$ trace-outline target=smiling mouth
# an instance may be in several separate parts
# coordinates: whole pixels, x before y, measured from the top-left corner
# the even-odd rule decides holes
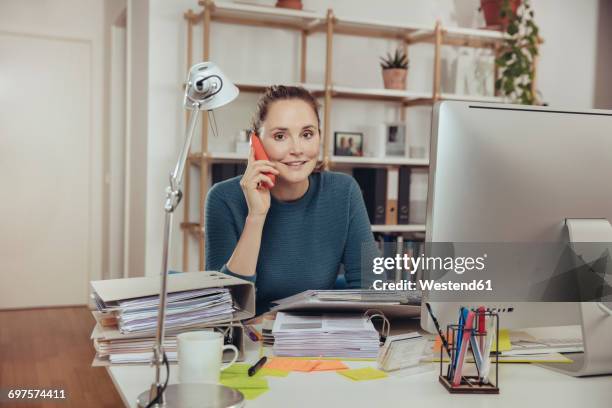
[[[283,164],[289,167],[299,167],[308,162],[306,161],[294,161],[290,162],[283,162]]]

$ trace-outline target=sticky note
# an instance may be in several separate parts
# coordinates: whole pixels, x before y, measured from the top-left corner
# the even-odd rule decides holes
[[[238,375],[248,375],[248,369],[251,365],[244,363],[236,363],[221,372],[221,375],[235,374]]]
[[[345,365],[345,364],[340,361],[334,360],[322,360],[318,362],[318,363],[313,369],[312,371],[327,371],[344,370],[349,368]]]
[[[314,367],[318,364],[318,361],[293,359],[289,358],[276,357],[270,360],[263,368],[267,368],[285,371],[295,371],[308,372],[312,371]]]
[[[512,349],[510,337],[509,330],[505,329],[500,329],[499,334],[499,351],[508,351]],[[433,347],[432,349],[434,353],[439,353],[442,346],[441,340],[439,336],[436,336]],[[494,338],[491,351],[496,352],[496,342]],[[450,345],[450,338],[449,343]]]
[[[512,349],[510,338],[509,330],[505,329],[500,329],[499,332],[499,350],[497,350],[496,339],[493,339],[492,348],[491,350],[495,352],[496,351],[508,351]]]
[[[373,380],[387,377],[387,374],[380,370],[370,367],[365,367],[367,368],[354,369],[338,371],[337,373],[353,380],[356,381]]]
[[[244,389],[248,389],[259,388],[268,389],[268,383],[265,378],[251,377],[235,377],[231,378],[221,379],[221,384],[231,388]]]
[[[435,339],[434,344],[432,349],[434,353],[439,353],[441,350],[442,346],[442,342],[440,337],[439,335],[435,337]],[[449,344],[450,347],[452,345],[451,341],[453,340],[448,338]]]
[[[281,370],[270,368],[263,367],[255,375],[255,377],[260,376],[284,377],[288,376],[289,372]]]

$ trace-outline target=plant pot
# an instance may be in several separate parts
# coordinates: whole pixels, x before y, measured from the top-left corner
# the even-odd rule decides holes
[[[383,69],[382,72],[385,89],[392,89],[405,90],[406,88],[407,69],[395,68],[388,69]]]
[[[496,29],[506,30],[508,23],[508,17],[501,18],[500,14],[503,3],[504,0],[480,0],[481,8],[483,12],[487,28]],[[510,0],[510,7],[514,15],[516,12],[521,3],[521,0]]]
[[[303,6],[301,0],[278,0],[275,7],[294,9],[298,10],[302,10]]]

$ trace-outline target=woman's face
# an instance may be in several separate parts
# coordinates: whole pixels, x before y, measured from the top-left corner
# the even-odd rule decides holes
[[[262,143],[270,161],[278,163],[277,169],[280,173],[279,177],[285,181],[292,183],[302,182],[311,174],[316,165],[319,152],[320,139],[316,114],[311,106],[301,99],[286,100],[276,101],[270,104],[266,118],[262,125]]]

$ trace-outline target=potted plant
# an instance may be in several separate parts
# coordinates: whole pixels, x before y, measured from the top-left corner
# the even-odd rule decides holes
[[[303,6],[301,0],[278,0],[275,7],[286,8],[294,9],[298,10],[302,10]]]
[[[406,89],[407,68],[408,68],[409,61],[406,54],[401,49],[396,49],[395,54],[388,53],[386,57],[381,57],[381,63],[384,85],[386,89],[397,89],[402,90]]]
[[[496,66],[499,70],[499,77],[495,83],[495,89],[515,103],[528,104],[535,104],[537,99],[533,89],[535,58],[538,54],[538,45],[540,41],[538,34],[539,29],[534,20],[534,12],[528,0],[524,0],[516,12],[512,12],[511,7],[507,0],[505,0],[502,9],[508,16],[508,24],[506,30],[507,36],[498,56],[495,61]]]
[[[511,15],[516,15],[517,10],[521,3],[521,0],[480,0],[480,6],[479,11],[483,12],[486,25],[487,28],[494,29],[506,30]]]

